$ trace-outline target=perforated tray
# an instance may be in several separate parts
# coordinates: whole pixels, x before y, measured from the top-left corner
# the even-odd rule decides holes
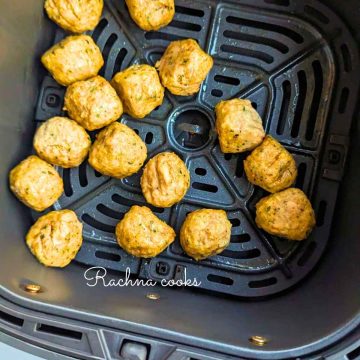
[[[187,213],[201,207],[226,209],[233,225],[231,244],[224,252],[207,260],[196,262],[184,254],[177,240],[159,256],[150,260],[137,259],[125,253],[116,243],[114,231],[116,225],[132,204],[146,205],[139,184],[141,173],[121,181],[102,176],[94,171],[86,162],[76,169],[59,169],[65,184],[65,193],[54,207],[74,209],[84,224],[84,243],[75,260],[87,266],[102,266],[122,273],[128,266],[136,277],[159,280],[183,278],[185,269],[187,278],[195,278],[203,283],[199,288],[238,296],[253,297],[275,294],[294,285],[314,268],[326,246],[347,150],[347,143],[357,90],[355,69],[359,66],[353,41],[345,26],[332,11],[317,1],[259,0],[224,1],[194,1],[176,0],[176,15],[171,25],[157,32],[142,32],[131,20],[123,1],[107,1],[101,22],[91,34],[103,52],[106,64],[99,73],[109,79],[117,72],[135,63],[155,63],[171,40],[193,38],[215,58],[215,64],[197,96],[177,97],[167,93],[163,104],[143,120],[135,120],[125,114],[120,120],[136,130],[148,146],[149,158],[162,151],[173,150],[183,158],[191,172],[191,188],[182,202],[170,209],[159,209],[151,207],[157,215],[175,228],[177,233]],[[235,97],[249,98],[262,117],[266,131],[281,141],[294,156],[300,170],[296,185],[309,195],[317,215],[317,226],[305,242],[291,242],[267,235],[256,227],[254,208],[257,201],[267,194],[248,183],[243,171],[243,160],[247,154],[225,155],[221,153],[214,130],[214,107],[221,100]],[[45,76],[41,86],[35,119],[40,122],[62,113],[64,89],[49,76]],[[58,41],[66,35],[58,29],[54,41]]]

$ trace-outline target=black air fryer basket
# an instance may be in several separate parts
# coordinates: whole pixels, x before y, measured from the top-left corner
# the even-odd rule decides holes
[[[172,150],[184,159],[191,173],[191,187],[184,200],[170,209],[151,208],[155,213],[178,231],[187,213],[200,208],[225,209],[233,226],[230,246],[219,255],[198,263],[184,254],[177,240],[155,259],[137,259],[124,252],[117,244],[114,236],[115,226],[133,204],[145,205],[139,182],[141,173],[122,180],[105,177],[93,170],[86,161],[76,169],[58,169],[64,181],[65,192],[53,208],[73,209],[84,224],[84,243],[74,262],[65,269],[47,269],[34,259],[24,244],[26,231],[39,214],[31,213],[12,196],[7,188],[7,171],[31,152],[32,135],[37,126],[52,116],[65,115],[62,109],[65,88],[56,83],[40,64],[40,54],[67,35],[45,17],[40,0],[1,2],[0,49],[0,138],[2,189],[0,193],[1,231],[1,284],[0,327],[17,347],[19,340],[59,353],[86,359],[120,359],[133,350],[140,360],[260,359],[305,358],[360,359],[360,273],[359,178],[360,174],[358,114],[360,69],[359,65],[360,7],[358,0],[227,0],[176,0],[176,15],[170,25],[156,32],[143,32],[132,22],[123,0],[106,0],[102,19],[91,35],[102,51],[106,63],[99,74],[110,80],[116,72],[136,63],[156,63],[171,40],[194,38],[214,59],[214,66],[198,94],[188,97],[177,97],[167,92],[163,104],[142,121],[123,114],[121,121],[135,130],[148,146],[149,158],[160,152]],[[249,183],[244,175],[243,160],[247,154],[224,155],[220,150],[214,127],[214,107],[219,101],[236,97],[248,98],[262,117],[266,131],[280,141],[295,157],[299,173],[295,186],[304,190],[311,200],[317,217],[316,228],[304,242],[292,242],[266,234],[255,226],[255,204],[266,193]],[[199,288],[87,287],[84,271],[91,267],[105,267],[112,278],[122,279],[128,267],[133,279],[151,280],[195,278],[202,283]],[[23,290],[27,284],[39,284],[42,290],[34,295]]]

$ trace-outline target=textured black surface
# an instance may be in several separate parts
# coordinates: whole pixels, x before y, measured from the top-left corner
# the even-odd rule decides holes
[[[153,209],[158,216],[172,225],[178,231],[187,213],[202,207],[226,209],[233,224],[231,244],[222,254],[198,263],[184,255],[177,241],[158,257],[151,260],[140,260],[128,255],[117,246],[114,236],[115,226],[132,204],[146,205],[139,184],[141,173],[121,181],[101,176],[85,163],[75,169],[61,171],[65,184],[65,194],[54,207],[74,209],[83,222],[85,242],[75,260],[86,265],[97,265],[120,271],[130,267],[132,273],[144,278],[158,279],[178,277],[179,265],[185,266],[188,277],[200,280],[204,289],[240,296],[253,297],[274,294],[295,284],[315,266],[326,246],[347,150],[348,135],[357,93],[357,84],[353,81],[354,71],[359,66],[357,54],[352,38],[340,20],[325,6],[315,1],[307,1],[290,4],[286,1],[249,1],[225,2],[177,0],[175,19],[169,26],[157,32],[146,33],[137,28],[129,17],[123,1],[108,1],[101,21],[92,34],[103,53],[106,63],[100,74],[109,79],[117,72],[134,63],[155,63],[171,40],[193,38],[215,58],[215,64],[198,95],[182,98],[166,93],[164,104],[143,120],[135,120],[125,114],[120,120],[137,131],[147,145],[150,157],[161,151],[173,150],[182,157],[191,171],[192,185],[184,200],[171,209]],[[257,229],[254,223],[254,208],[256,201],[267,194],[247,182],[241,163],[246,154],[224,156],[220,151],[214,131],[214,107],[218,101],[235,97],[249,98],[262,117],[266,131],[282,142],[294,156],[299,167],[299,175],[296,186],[303,189],[311,198],[317,217],[317,226],[305,242],[291,242],[270,236]],[[42,84],[35,119],[41,121],[61,113],[64,90],[46,75]],[[54,43],[66,35],[62,31],[57,31]],[[202,134],[191,135],[186,130],[191,127]],[[158,271],[166,266],[167,272]]]

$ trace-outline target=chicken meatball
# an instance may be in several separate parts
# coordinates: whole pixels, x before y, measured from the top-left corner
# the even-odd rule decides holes
[[[26,236],[26,242],[33,255],[44,265],[52,267],[65,267],[74,259],[82,244],[82,224],[78,219],[74,211],[68,210],[62,210],[58,211],[53,211],[39,218],[30,229]]]
[[[146,31],[150,31],[157,30],[168,25],[172,20],[175,14],[175,5],[174,0],[125,0],[131,17],[136,24],[142,29]]]
[[[175,153],[169,152],[164,152],[157,155],[150,160],[145,167],[141,180],[141,186],[143,194],[147,202],[158,207],[170,207],[181,200],[185,195],[189,188],[190,184],[190,174],[185,164]]]
[[[97,76],[87,80],[74,83],[67,88],[64,101],[64,110],[66,110],[71,118],[75,120],[86,129],[90,131],[99,129],[106,126],[120,118],[123,112],[122,102],[117,95],[114,89],[107,80],[100,76]]]
[[[295,182],[297,175],[297,169],[295,161],[293,157],[280,143],[270,136],[266,136],[264,140],[244,161],[244,169],[249,181],[255,185],[259,186],[269,192],[274,193],[285,189],[291,186]]]
[[[90,150],[89,158],[89,162],[92,167],[99,172],[105,175],[120,179],[131,175],[139,171],[147,157],[147,149],[145,144],[137,134],[132,129],[125,125],[117,122],[110,125],[98,134],[96,140]]]
[[[52,166],[35,155],[31,155],[20,163],[10,171],[9,178],[10,188],[19,200],[29,207],[37,211],[42,211],[51,206],[56,202],[63,192],[64,188],[62,179],[56,170]]]
[[[290,188],[285,190],[268,196],[260,200],[256,205],[256,224],[261,228],[270,234],[292,240],[303,240],[307,238],[315,225],[315,215],[311,204],[307,197],[301,190],[294,188]]]
[[[150,258],[155,257],[166,249],[175,239],[175,231],[168,225],[157,217],[148,207],[132,206],[130,210],[126,213],[124,217],[116,226],[116,236],[118,244],[127,252],[132,255],[137,257]]]
[[[127,69],[116,74],[112,80],[112,84],[121,99],[123,103],[125,112],[135,118],[143,118],[156,108],[162,104],[164,96],[164,89],[160,82],[160,81],[157,71],[149,65],[133,65]]]
[[[90,137],[84,129],[75,121],[65,117],[53,117],[42,124],[37,130],[34,137],[33,145],[39,157],[54,165],[60,166],[66,168],[77,167],[84,161],[88,154],[91,145],[91,141]]]
[[[53,46],[42,55],[41,62],[59,84],[67,86],[77,81],[85,80],[92,77],[96,76],[103,65],[104,61],[100,50],[91,37],[86,35],[79,35],[75,36],[69,36]]]
[[[200,89],[201,83],[203,82],[213,66],[213,61],[212,57],[203,51],[195,40],[190,39],[171,42],[161,59],[156,63],[155,67],[158,69],[162,85],[168,89],[172,94],[183,96],[188,96],[197,93]]]
[[[231,234],[231,223],[228,219],[225,210],[201,209],[188,214],[181,228],[180,235],[180,242],[183,249],[188,255],[196,260],[201,260],[220,253],[229,245]]]
[[[252,106],[250,100],[236,99],[226,101],[222,101],[216,105],[216,127],[218,134],[221,149],[223,153],[238,153],[254,149],[257,146],[262,142],[265,136],[265,133],[260,116]]]
[[[44,6],[49,18],[62,28],[73,33],[81,33],[95,28],[99,21],[103,10],[103,0],[45,0]]]

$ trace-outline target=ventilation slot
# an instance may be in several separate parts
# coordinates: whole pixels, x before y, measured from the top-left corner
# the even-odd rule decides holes
[[[49,334],[64,337],[70,338],[76,340],[81,340],[83,334],[80,332],[63,328],[48,325],[42,324],[40,324],[37,329],[38,332],[48,333]]]
[[[177,20],[173,20],[169,25],[171,27],[173,27],[186,30],[198,32],[201,31],[201,26],[197,24],[190,23]]]
[[[124,216],[124,213],[113,210],[102,204],[98,204],[96,208],[99,212],[107,216],[117,220],[121,220]]]
[[[200,176],[205,176],[207,174],[207,170],[203,168],[196,168],[195,171],[196,174]]]
[[[218,187],[214,185],[207,184],[196,182],[195,181],[192,185],[193,188],[197,190],[204,191],[204,192],[217,193],[218,191]]]
[[[202,17],[205,15],[204,11],[197,9],[189,8],[181,6],[177,6],[175,7],[176,13],[178,13],[193,16],[198,17]]]
[[[269,278],[267,278],[262,280],[250,281],[248,284],[250,288],[261,288],[271,286],[277,283],[277,278],[273,277]]]
[[[254,102],[251,103],[251,104],[254,109],[257,110],[258,106],[258,104]]]
[[[283,134],[285,129],[285,125],[287,121],[289,107],[291,95],[291,86],[290,82],[287,80],[283,82],[282,87],[282,102],[277,129],[277,134],[281,135]]]
[[[79,180],[81,187],[85,187],[88,185],[87,172],[86,174],[87,168],[87,163],[85,160],[79,167]]]
[[[149,145],[150,144],[153,142],[153,133],[149,132],[148,134],[147,132],[145,139],[145,143]]]
[[[266,53],[258,51],[243,48],[239,48],[234,46],[226,45],[221,45],[220,49],[224,52],[232,54],[236,54],[242,56],[259,59],[260,60],[266,62],[267,64],[271,64],[274,60],[274,58]]]
[[[94,169],[94,173],[95,177],[98,177],[96,178],[102,177],[102,174],[97,171]]]
[[[240,85],[240,80],[236,78],[224,76],[222,75],[215,75],[214,80],[219,83],[222,83],[234,86],[236,86]]]
[[[138,136],[139,134],[139,130],[135,128],[133,130]]]
[[[70,170],[69,168],[65,168],[64,167],[63,172],[64,191],[64,192],[67,197],[71,197],[73,194],[73,190],[71,185],[70,174]]]
[[[298,166],[298,173],[296,181],[296,185],[294,185],[298,188],[303,189],[304,183],[307,167],[306,163],[300,163]]]
[[[120,262],[121,258],[120,255],[106,252],[100,251],[96,251],[95,254],[96,257],[102,259],[115,262]]]
[[[126,56],[128,52],[126,48],[122,48],[118,54],[116,59],[113,72],[113,77],[118,71],[119,73],[122,69],[122,65]]]
[[[211,274],[210,273],[207,277],[208,281],[221,284],[230,286],[233,285],[234,282],[233,279],[217,275]]]
[[[265,3],[277,5],[282,6],[288,6],[290,5],[290,1],[288,0],[264,0],[265,2]]]
[[[316,121],[321,99],[323,84],[323,77],[322,68],[320,63],[317,59],[312,65],[314,74],[315,82],[314,92],[313,99],[310,111],[310,115],[309,120],[307,125],[306,136],[306,140],[311,140],[313,137]]]
[[[231,238],[231,243],[245,243],[250,241],[251,239],[251,238],[249,234],[240,234],[238,235],[232,235]]]
[[[171,41],[182,40],[187,38],[182,36],[177,35],[160,32],[152,31],[154,32],[146,32],[145,34],[145,38],[148,40],[163,40],[171,42]]]
[[[244,168],[243,159],[244,161],[243,157],[239,156],[237,160],[237,164],[235,174],[236,177],[239,178],[243,177],[244,173]]]
[[[233,218],[228,220],[231,222],[232,226],[232,227],[236,227],[240,226],[240,222],[241,223],[239,219],[237,218]]]
[[[341,48],[341,53],[343,61],[344,67],[345,72],[349,72],[352,71],[352,65],[351,58],[348,46],[346,44],[342,44],[340,50]]]
[[[111,49],[117,40],[118,38],[119,37],[115,34],[113,32],[107,40],[104,47],[102,52],[103,56],[104,59],[108,59],[109,54],[111,50]],[[105,68],[105,66],[103,66],[100,72],[101,73],[103,73]]]
[[[108,25],[108,22],[104,17],[99,23],[95,29],[92,34],[92,38],[96,43],[101,34]]]
[[[317,226],[319,227],[323,225],[324,223],[326,211],[327,205],[326,201],[322,200],[323,201],[320,201],[318,210],[317,215]]]
[[[347,355],[348,360],[355,360],[360,358],[360,347],[359,347],[355,349],[348,354]]]
[[[294,116],[294,120],[292,125],[291,134],[292,137],[295,138],[298,136],[303,111],[307,92],[307,84],[306,73],[303,71],[299,71],[298,75],[299,93],[295,112]]]
[[[81,217],[84,222],[88,225],[104,232],[113,233],[115,233],[115,226],[110,226],[112,225],[105,224],[93,218],[89,215],[87,214],[83,214],[82,217]]]
[[[218,89],[214,89],[211,91],[211,95],[215,97],[219,98],[223,96],[223,91],[222,91]]]
[[[316,244],[315,242],[311,242],[307,247],[306,249],[299,259],[297,263],[300,266],[304,266],[310,258],[314,252],[316,248]]]
[[[219,255],[222,256],[237,259],[251,259],[259,257],[261,253],[259,249],[250,249],[252,250],[240,251],[225,250]]]
[[[226,161],[230,161],[232,158],[232,154],[225,153],[227,154],[224,155],[224,158]]]
[[[111,198],[113,199],[111,200],[121,205],[124,205],[130,207],[134,205],[136,205],[143,206],[144,204],[141,203],[136,201],[127,199],[117,194],[113,194]],[[146,206],[150,208],[153,212],[160,214],[164,212],[166,210],[164,209],[155,207],[149,204],[146,205]]]
[[[343,88],[341,92],[339,103],[339,106],[338,110],[340,114],[342,114],[344,113],[346,109],[349,96],[349,89],[347,88]]]
[[[266,45],[271,47],[279,51],[284,54],[286,54],[289,50],[289,48],[285,45],[273,39],[263,37],[254,35],[227,30],[222,34],[227,38],[254,43],[256,43],[262,45]]]
[[[0,311],[0,319],[4,320],[4,321],[13,325],[19,326],[20,327],[23,325],[24,321],[23,319],[19,318],[9,314],[2,311]]]
[[[311,16],[324,24],[328,24],[329,23],[329,19],[324,15],[323,14],[323,13],[316,9],[310,6],[306,5],[304,8],[305,12]]]

